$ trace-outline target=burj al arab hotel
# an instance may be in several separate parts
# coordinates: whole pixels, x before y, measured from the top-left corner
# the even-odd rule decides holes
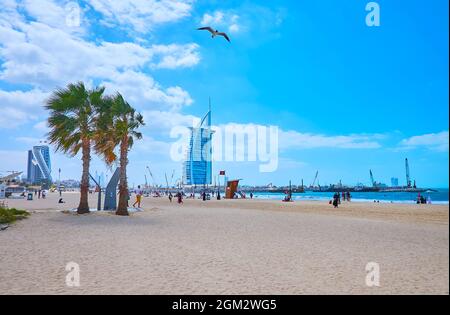
[[[212,135],[214,132],[211,128],[211,108],[209,105],[209,110],[200,122],[198,126],[190,128],[191,133],[185,161],[183,164],[183,184],[188,185],[208,185],[212,184]]]

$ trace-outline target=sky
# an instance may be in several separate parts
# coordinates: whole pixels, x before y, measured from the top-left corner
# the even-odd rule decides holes
[[[0,0],[0,175],[12,170],[26,171],[27,150],[46,138],[48,114],[43,107],[51,92],[72,82],[83,81],[89,86],[105,86],[108,94],[119,92],[144,116],[143,138],[130,150],[129,181],[132,185],[144,184],[147,165],[151,170],[156,184],[165,184],[165,172],[174,184],[181,176],[182,162],[174,159],[171,150],[178,139],[172,134],[177,128],[193,126],[207,111],[210,97],[213,123],[216,129],[277,127],[276,150],[277,166],[270,172],[261,172],[261,155],[254,161],[231,161],[213,162],[213,174],[225,169],[229,178],[240,178],[248,185],[272,183],[276,185],[311,183],[317,170],[320,184],[344,183],[349,184],[370,184],[369,169],[373,171],[375,180],[389,184],[391,177],[398,177],[401,185],[406,183],[404,159],[409,158],[412,178],[422,187],[448,187],[449,161],[448,79],[449,75],[448,1],[438,0],[424,2],[416,0],[378,1],[380,25],[369,27],[366,22],[368,1],[304,0],[239,1],[197,0],[85,0],[75,1],[39,0]],[[70,158],[52,149],[52,167],[55,180],[60,167],[62,179],[79,179],[81,175],[80,156]],[[195,29],[202,26],[211,26],[230,35],[231,44],[221,37],[212,38],[208,32]],[[91,172],[110,172],[99,157],[93,156]]]

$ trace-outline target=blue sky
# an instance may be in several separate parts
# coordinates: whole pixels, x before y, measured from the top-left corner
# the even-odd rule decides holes
[[[70,82],[82,80],[91,85],[104,84],[110,93],[120,91],[146,118],[147,125],[143,130],[144,138],[130,153],[130,182],[142,183],[146,165],[150,165],[157,180],[163,183],[164,172],[181,175],[181,164],[170,159],[170,130],[175,127],[192,125],[192,119],[201,117],[207,110],[209,96],[212,100],[214,126],[226,126],[232,124],[269,126],[279,127],[279,168],[273,173],[259,173],[259,162],[222,162],[214,164],[214,172],[225,168],[230,177],[243,178],[246,184],[285,184],[289,181],[310,183],[318,169],[320,184],[343,182],[350,184],[369,183],[369,169],[373,170],[376,180],[388,183],[394,175],[404,184],[404,158],[409,157],[412,175],[420,186],[448,187],[448,1],[379,1],[381,26],[369,28],[365,22],[367,1],[311,1],[200,1],[186,0],[112,1],[108,0],[64,1],[25,1],[3,0],[0,10],[0,102],[3,112],[0,122],[0,172],[26,169],[26,149],[44,138],[46,113],[41,107],[51,91]],[[55,153],[53,157],[53,170],[62,167],[62,178],[78,178],[81,167],[80,161]],[[208,33],[194,30],[206,24],[227,32],[231,38],[231,45],[221,38],[211,39]],[[73,6],[75,2],[80,8],[80,24],[73,23]],[[105,169],[102,162],[94,158],[92,171]]]

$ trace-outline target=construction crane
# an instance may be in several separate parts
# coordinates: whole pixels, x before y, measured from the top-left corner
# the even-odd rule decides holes
[[[311,187],[315,187],[314,186],[318,177],[318,171],[316,171],[315,177],[311,186]]]
[[[152,173],[150,170],[149,166],[146,167],[150,175],[150,176],[152,179],[154,187],[156,187],[156,183]]]
[[[370,176],[371,182],[373,187],[376,187],[376,183],[373,176],[372,170],[370,170]]]
[[[167,177],[167,175],[165,172],[165,181],[166,179],[167,191],[169,189],[169,185]]]
[[[170,186],[172,186],[174,176],[175,172],[175,170],[173,169],[170,181]]]

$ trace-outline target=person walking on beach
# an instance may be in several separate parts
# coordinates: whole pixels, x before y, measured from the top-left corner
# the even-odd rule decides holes
[[[334,207],[334,208],[338,208],[339,200],[338,202],[339,197],[339,193],[335,193],[333,197],[333,201],[332,203]]]
[[[344,190],[342,193],[342,200],[345,201],[346,201],[346,196]]]
[[[350,202],[351,200],[351,196],[350,191],[347,191],[347,201]]]
[[[172,202],[173,194],[172,196],[171,192],[169,192],[169,201]]]
[[[38,199],[42,198],[41,197],[41,191],[39,188],[38,193]]]
[[[143,194],[141,189],[140,186],[139,184],[138,187],[135,191],[136,196],[136,200],[134,204],[133,203],[133,207],[135,207],[137,203],[139,209],[141,206],[141,202],[142,194]]]
[[[183,203],[182,196],[182,195],[179,191],[177,194],[177,200],[179,204],[182,204]]]

